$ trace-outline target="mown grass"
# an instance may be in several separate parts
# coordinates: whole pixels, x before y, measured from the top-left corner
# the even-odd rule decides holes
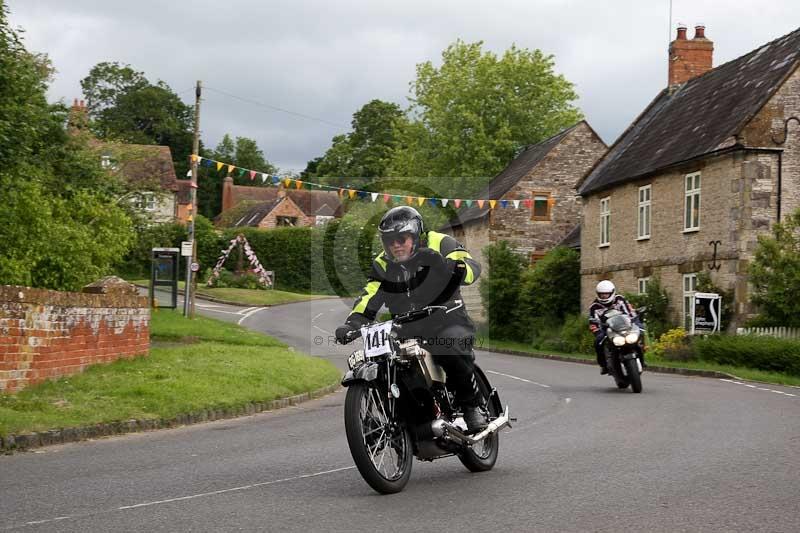
[[[197,286],[197,294],[199,295],[226,301],[236,304],[258,306],[266,306],[305,301],[323,298],[329,298],[332,296],[327,295],[305,294],[275,290],[260,290],[236,288],[210,288],[203,286]],[[149,280],[132,280],[131,283],[149,287]],[[184,282],[180,281],[178,287],[182,290],[184,287]]]
[[[15,395],[0,395],[0,435],[16,434],[132,419],[169,418],[201,409],[227,408],[254,402],[263,402],[322,388],[338,381],[340,373],[331,363],[295,352],[271,337],[251,332],[235,325],[205,318],[190,321],[171,311],[154,313],[152,328],[154,339],[192,342],[172,347],[152,348],[148,356],[89,367],[84,373],[32,386]]]
[[[757,370],[739,366],[725,365],[710,362],[694,360],[684,361],[674,361],[650,356],[646,359],[649,365],[698,370],[716,371],[732,375],[745,380],[792,386],[800,386],[800,378],[782,373]],[[494,348],[517,351],[534,356],[538,354],[549,354],[581,360],[595,361],[595,356],[581,353],[569,353],[537,349],[526,344],[517,342],[491,339],[487,337],[479,337],[476,341],[476,348],[490,350]]]

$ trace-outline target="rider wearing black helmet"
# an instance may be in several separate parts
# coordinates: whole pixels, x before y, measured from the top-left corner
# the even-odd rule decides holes
[[[363,293],[357,300],[344,325],[336,329],[336,339],[344,343],[349,334],[374,319],[381,306],[385,305],[394,316],[430,305],[456,306],[455,300],[461,300],[459,285],[475,283],[480,273],[480,266],[453,237],[433,231],[425,231],[423,220],[418,211],[408,206],[394,207],[385,213],[378,227],[384,249],[373,261],[371,273]],[[447,373],[447,379],[464,411],[464,418],[470,431],[477,431],[486,425],[486,417],[474,375],[474,358],[473,347],[475,328],[463,306],[448,313],[436,313],[426,318],[403,325],[402,335],[407,338],[419,338]]]

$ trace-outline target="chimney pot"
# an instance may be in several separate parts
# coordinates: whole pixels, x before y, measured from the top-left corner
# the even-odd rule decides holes
[[[694,39],[705,39],[705,35],[704,33],[705,29],[705,25],[701,24],[703,23],[699,23],[695,25],[695,32]]]
[[[687,28],[685,24],[679,23],[677,27],[677,36],[676,40],[686,40],[687,38]]]
[[[84,100],[80,100],[80,108],[85,108],[85,102]]]

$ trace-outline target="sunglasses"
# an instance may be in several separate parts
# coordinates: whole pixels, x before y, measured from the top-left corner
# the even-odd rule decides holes
[[[382,236],[382,241],[386,246],[390,246],[396,243],[400,244],[404,244],[407,240],[411,239],[411,235],[406,233],[402,233],[400,234],[394,234]]]

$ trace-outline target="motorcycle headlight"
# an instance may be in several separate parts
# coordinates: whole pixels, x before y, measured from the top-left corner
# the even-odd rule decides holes
[[[625,337],[625,341],[629,344],[633,344],[639,341],[639,333],[637,332],[629,332]]]
[[[616,336],[612,338],[612,341],[615,346],[623,346],[626,342],[625,337],[621,336]]]

